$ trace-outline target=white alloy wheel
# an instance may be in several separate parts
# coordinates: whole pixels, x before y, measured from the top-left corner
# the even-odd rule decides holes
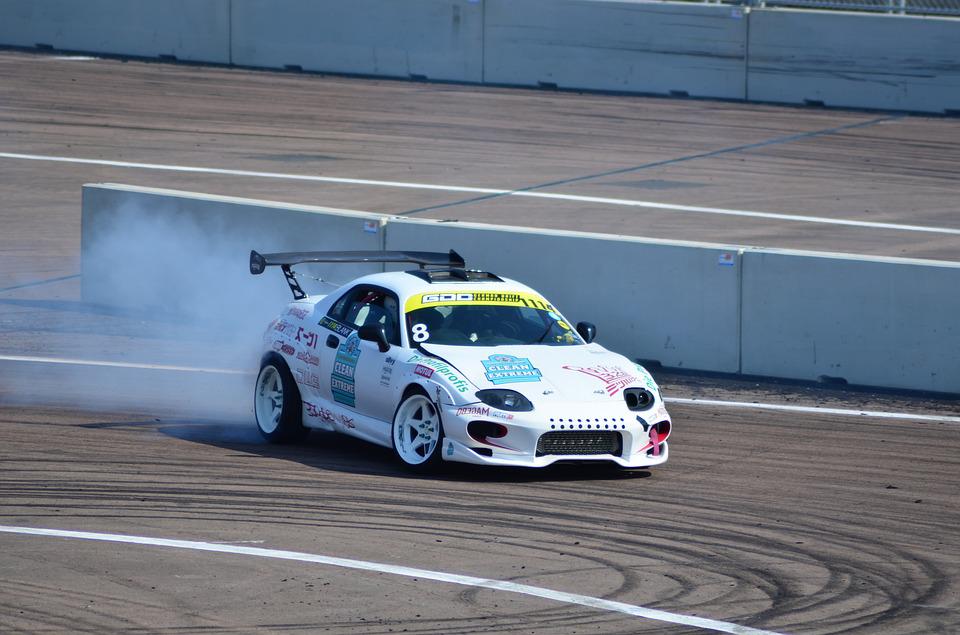
[[[257,381],[255,396],[255,412],[258,426],[264,435],[268,437],[276,433],[279,427],[283,410],[283,382],[279,371],[273,365],[267,364],[262,368]]]
[[[420,393],[414,393],[404,400],[395,414],[392,433],[395,452],[404,463],[412,467],[425,466],[439,455],[442,438],[442,427],[439,415],[435,406],[428,397]]]
[[[309,431],[302,424],[302,399],[297,385],[283,359],[271,352],[266,358],[262,366],[255,385],[254,404],[255,415],[260,433],[270,442],[284,442],[303,438]]]

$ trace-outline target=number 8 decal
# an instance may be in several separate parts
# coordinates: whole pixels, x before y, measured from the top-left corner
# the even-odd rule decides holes
[[[427,329],[427,325],[422,323],[418,323],[413,326],[411,330],[414,343],[415,342],[419,343],[429,340],[430,335]]]

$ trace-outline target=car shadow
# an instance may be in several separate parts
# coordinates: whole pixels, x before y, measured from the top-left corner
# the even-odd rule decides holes
[[[459,482],[484,482],[513,483],[583,481],[613,481],[649,478],[652,473],[647,469],[623,469],[613,464],[561,463],[538,469],[511,467],[488,466],[443,462],[435,474],[417,475],[399,464],[391,450],[341,434],[313,430],[305,439],[293,443],[273,444],[263,440],[254,423],[246,424],[212,421],[180,420],[162,420],[154,424],[158,432],[178,439],[259,456],[295,462],[313,469],[405,479],[428,479]]]

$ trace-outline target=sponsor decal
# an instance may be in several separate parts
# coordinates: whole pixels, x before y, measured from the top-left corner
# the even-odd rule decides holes
[[[296,358],[301,361],[307,364],[315,366],[319,366],[319,357],[307,351],[302,351],[296,354]]]
[[[333,424],[336,422],[332,411],[309,402],[304,401],[304,405],[307,411],[308,416],[316,418],[327,424]]]
[[[451,305],[464,305],[468,304],[530,307],[548,311],[555,311],[554,307],[539,295],[527,292],[504,292],[477,291],[473,292],[443,293],[426,293],[413,295],[405,302],[405,308],[407,312],[425,307]]]
[[[718,255],[718,265],[723,266],[734,266],[735,264],[734,253],[725,252]]]
[[[385,364],[392,366],[395,364],[396,360],[397,359],[393,357],[388,355],[384,360]]]
[[[635,364],[635,368],[639,374],[644,383],[647,388],[656,394],[659,394],[659,389],[652,377],[652,375],[642,366],[638,364]]]
[[[298,383],[302,385],[308,386],[318,390],[320,389],[320,378],[318,374],[301,369],[296,369],[296,375]]]
[[[571,330],[570,326],[567,324],[559,314],[552,310],[546,314],[555,321],[560,328],[567,331]]]
[[[319,325],[332,331],[344,337],[348,337],[353,332],[353,328],[329,317],[330,316],[325,316],[319,321]]]
[[[470,386],[469,382],[457,375],[449,365],[437,359],[423,356],[418,354],[413,354],[407,361],[407,363],[413,363],[427,367],[443,378],[455,389],[460,393],[464,393],[470,391]],[[439,385],[437,389],[439,394]]]
[[[295,307],[290,307],[287,312],[287,315],[293,316],[301,320],[305,319],[309,315],[310,311],[309,310]]]
[[[418,364],[414,369],[414,373],[418,375],[422,376],[426,378],[431,378],[434,373],[434,369]]]
[[[389,365],[386,363],[381,367],[380,385],[388,388],[392,380],[393,366]]]
[[[454,453],[454,447],[452,443],[453,442],[448,442],[447,451],[447,456],[452,456]]]
[[[340,424],[345,428],[352,429],[356,428],[353,418],[340,414],[339,417]]]
[[[479,303],[487,301],[492,302],[501,302],[515,304],[521,302],[521,295],[514,293],[486,292],[480,293],[469,293],[427,294],[421,295],[421,304],[456,302]]]
[[[488,416],[490,412],[490,408],[486,407],[472,406],[466,406],[464,407],[459,407],[456,413],[459,416]]]
[[[280,320],[274,325],[274,330],[281,333],[291,332],[296,328],[293,324],[285,320]]]
[[[355,333],[351,333],[340,345],[335,359],[331,376],[331,390],[335,401],[353,407],[355,406],[355,376],[356,367],[361,351],[359,336]]]
[[[542,373],[534,367],[528,358],[520,358],[515,356],[494,354],[481,361],[484,367],[486,379],[495,385],[510,383],[531,382],[540,382]]]
[[[310,347],[315,349],[319,338],[318,334],[304,329],[303,327],[298,327],[297,333],[295,336],[296,341],[301,342]]]
[[[658,419],[665,419],[669,417],[669,415],[664,404],[661,403],[659,408],[655,414],[654,417]]]
[[[456,414],[458,416],[470,416],[489,417],[496,418],[507,421],[513,420],[514,416],[511,414],[503,412],[483,406],[462,406],[457,409]]]
[[[368,233],[374,234],[378,233],[379,227],[379,221],[373,220],[368,220],[363,222],[363,232]]]
[[[295,351],[294,347],[287,343],[281,340],[275,340],[272,347],[274,351],[282,353],[286,355],[294,355]]]
[[[610,396],[614,396],[623,388],[637,380],[637,378],[623,370],[622,368],[614,366],[605,366],[601,365],[589,367],[569,366],[564,365],[564,369],[575,371],[594,377],[604,382],[606,393]]]

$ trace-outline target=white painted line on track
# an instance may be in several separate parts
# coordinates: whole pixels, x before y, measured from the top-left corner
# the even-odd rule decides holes
[[[298,552],[215,543],[89,532],[0,525],[0,532],[14,534],[79,539],[242,555],[312,563],[351,569],[376,572],[520,594],[658,621],[699,628],[711,631],[747,635],[777,635],[772,632],[706,618],[685,615],[599,598],[506,581],[468,576],[395,565]]]
[[[929,415],[919,414],[819,407],[716,400],[694,398],[666,397],[664,402],[688,405],[715,406],[737,408],[774,410],[779,411],[864,417],[952,423],[960,423],[960,416]],[[0,355],[0,361],[32,363],[109,367],[218,374],[241,375],[254,375],[252,371],[143,363],[30,356]]]
[[[0,355],[0,361],[68,365],[107,367],[187,372],[218,374],[242,375],[254,373],[240,370],[197,367],[129,362],[72,359],[66,358],[28,356]]]
[[[724,215],[887,230],[960,235],[960,229],[929,226],[851,220],[792,214],[786,214],[701,206],[683,205],[628,199],[576,195],[525,190],[517,190],[408,182],[319,176],[256,171],[146,163],[0,152],[0,158],[108,166],[112,167],[266,178],[359,185],[511,196],[657,209],[665,211]]]
[[[688,398],[666,397],[664,401],[671,403],[753,409],[806,413],[893,419],[903,419],[919,421],[954,423],[960,423],[960,416],[929,415],[878,411],[872,411],[805,406],[772,404]]]
[[[240,176],[336,183],[433,190],[488,194],[507,194],[511,190],[505,190],[459,186],[426,184],[422,183],[389,181],[307,175],[201,167],[117,161],[41,155],[35,155],[0,152],[0,158],[71,163],[108,166],[113,167],[210,174],[233,176]]]

